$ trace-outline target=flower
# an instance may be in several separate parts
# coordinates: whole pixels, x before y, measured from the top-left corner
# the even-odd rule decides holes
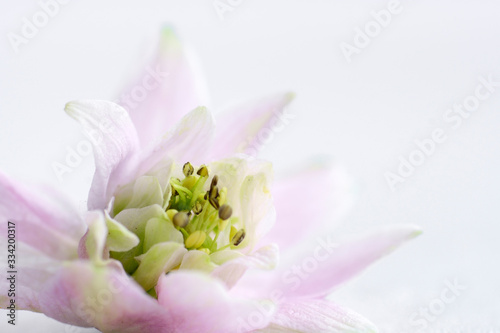
[[[324,298],[337,286],[358,273],[375,260],[419,233],[418,228],[411,226],[386,227],[349,242],[336,244],[329,238],[320,238],[316,247],[299,255],[293,255],[295,245],[322,223],[321,211],[331,211],[331,184],[339,179],[328,164],[310,169],[272,187],[272,169],[270,164],[247,153],[258,148],[258,133],[277,119],[294,95],[288,93],[271,96],[245,108],[245,113],[229,113],[217,118],[217,131],[213,116],[202,104],[204,97],[186,53],[171,30],[167,28],[154,67],[169,74],[138,103],[127,105],[128,111],[113,102],[89,100],[69,102],[64,109],[90,133],[101,134],[94,147],[96,170],[88,198],[88,210],[83,219],[61,194],[52,189],[28,187],[0,174],[0,219],[15,222],[18,232],[20,264],[15,303],[17,308],[39,312],[62,322],[84,327],[95,327],[105,332],[376,332],[374,325],[359,315]],[[10,299],[2,294],[0,302],[3,309],[9,305]],[[278,246],[272,242],[279,244],[282,260],[278,265]],[[302,263],[307,271],[301,271],[295,263]],[[141,77],[141,83],[148,82],[148,77]]]

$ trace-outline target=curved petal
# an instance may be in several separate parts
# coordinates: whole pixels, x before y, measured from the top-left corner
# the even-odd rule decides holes
[[[138,149],[137,133],[126,111],[118,105],[108,101],[88,100],[68,102],[65,107],[66,112],[80,123],[92,139],[96,169],[88,199],[88,210],[105,209],[113,192],[118,185],[127,184],[130,180],[133,158]]]
[[[15,223],[17,230],[16,234],[19,241],[23,242],[56,259],[69,259],[77,257],[78,242],[85,232],[86,227],[75,208],[61,195],[49,188],[43,188],[43,192],[36,187],[28,188],[0,173],[0,217],[2,225],[2,238],[6,239],[3,234],[7,232],[8,221]]]
[[[369,321],[351,310],[339,306],[327,300],[293,300],[279,304],[277,313],[273,318],[271,323],[266,329],[257,332],[274,333],[283,333],[296,332],[309,333],[313,332],[330,333],[374,333],[378,332],[377,328]]]
[[[295,116],[287,112],[285,108],[294,98],[294,93],[285,93],[283,94],[277,94],[229,111],[223,113],[217,116],[217,129],[215,142],[218,143],[212,148],[211,159],[218,159],[231,156],[236,153],[244,153],[251,156],[256,157],[261,147],[269,141],[271,136],[283,130]]]
[[[204,157],[212,142],[214,131],[214,120],[212,115],[205,107],[200,107],[195,109],[182,118],[175,128],[164,135],[156,146],[145,151],[142,156],[138,172],[138,176],[150,172],[154,172],[157,166],[164,167],[163,162],[167,159],[172,159],[181,163],[189,161],[195,164],[201,164],[205,162]]]
[[[391,252],[404,242],[415,237],[421,233],[418,227],[410,225],[395,225],[393,226],[385,226],[356,239],[339,244],[335,243],[329,235],[318,238],[316,246],[296,256],[294,262],[290,264],[283,264],[276,270],[269,274],[265,272],[256,272],[250,277],[245,276],[236,287],[241,294],[246,294],[258,287],[260,297],[267,297],[271,294],[279,294],[286,298],[311,297],[319,297],[327,295],[340,284],[350,279],[361,272],[374,261]],[[268,282],[264,287],[260,284],[256,285],[265,278]]]
[[[181,45],[172,28],[166,27],[162,32],[158,53],[156,58],[134,82],[121,94],[119,102],[129,113],[137,129],[140,141],[142,147],[146,147],[160,137],[186,114],[193,109],[202,105],[207,105],[208,101],[207,93],[201,75],[191,54]]]
[[[176,332],[191,333],[224,333],[247,332],[266,327],[274,313],[275,307],[273,303],[269,301],[262,302],[236,297],[230,294],[221,282],[202,273],[196,272],[187,272],[177,271],[161,277],[157,287],[158,301],[167,311],[165,316],[172,325],[177,328]]]
[[[40,307],[46,315],[57,320],[74,325],[86,327],[95,327],[104,332],[171,332],[165,319],[165,310],[152,298],[148,295],[119,268],[112,266],[99,266],[83,261],[76,261],[64,265],[45,285],[39,296]]]
[[[277,216],[276,223],[262,243],[272,242],[277,243],[282,251],[286,253],[288,248],[292,248],[299,242],[320,232],[329,232],[335,227],[340,219],[349,209],[352,205],[354,198],[351,179],[344,170],[328,161],[320,160],[312,162],[285,178],[275,182],[272,190]],[[326,218],[331,222],[325,225]]]

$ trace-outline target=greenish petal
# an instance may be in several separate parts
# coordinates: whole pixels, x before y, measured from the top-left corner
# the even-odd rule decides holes
[[[184,257],[181,264],[180,269],[188,269],[202,271],[209,273],[213,271],[217,266],[216,264],[212,263],[209,255],[205,252],[196,250],[192,250],[187,253]]]
[[[155,286],[160,276],[174,268],[180,264],[184,255],[187,251],[182,244],[174,242],[166,242],[154,245],[148,252],[138,257],[137,259],[140,263],[138,269],[133,273],[132,277],[142,286],[144,290],[149,290]]]
[[[106,244],[110,251],[124,252],[129,250],[133,248],[138,245],[140,241],[138,236],[132,232],[127,229],[126,227],[110,217],[108,213],[106,213],[106,225],[108,230],[108,234]]]
[[[147,252],[151,247],[159,243],[168,242],[170,241],[182,244],[184,243],[183,234],[173,226],[172,222],[162,218],[151,218],[147,223],[145,231],[143,247],[143,252]]]
[[[126,252],[111,252],[111,257],[120,261],[122,264],[126,272],[130,274],[137,270],[138,264],[134,257],[136,257],[143,253],[143,244],[146,225],[149,220],[153,218],[162,218],[166,219],[166,214],[160,205],[153,205],[148,207],[127,209],[120,212],[114,219],[119,222],[132,232],[137,235],[139,239],[139,243],[137,246]]]

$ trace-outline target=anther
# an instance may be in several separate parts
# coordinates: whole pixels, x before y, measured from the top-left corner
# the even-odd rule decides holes
[[[173,224],[178,227],[182,228],[186,227],[189,222],[189,218],[187,213],[185,212],[179,212],[173,216]]]
[[[223,220],[225,220],[229,219],[232,215],[232,209],[229,205],[225,204],[219,208],[219,218]]]
[[[197,201],[192,210],[196,215],[198,215],[202,212],[203,208],[203,204],[202,204],[198,201]]]
[[[234,235],[231,241],[231,244],[234,246],[238,246],[244,239],[246,234],[244,229],[241,229]]]
[[[211,188],[212,188],[216,186],[217,186],[218,182],[218,176],[216,175],[214,175],[213,179],[212,177],[212,181],[210,187]]]
[[[199,170],[198,169],[197,174],[201,176],[202,177],[208,177],[209,174],[208,169],[205,165],[201,166]]]
[[[184,164],[183,169],[183,173],[185,176],[186,177],[190,176],[194,173],[194,169],[190,162],[188,162]]]

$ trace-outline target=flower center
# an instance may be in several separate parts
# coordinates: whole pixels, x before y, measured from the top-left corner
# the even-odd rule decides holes
[[[200,250],[208,254],[232,247],[237,247],[245,238],[245,229],[238,230],[233,226],[239,219],[232,216],[233,210],[226,202],[227,187],[218,188],[218,175],[212,177],[209,190],[205,192],[204,187],[210,176],[208,168],[203,165],[196,171],[188,161],[183,167],[184,179],[170,178],[171,196],[166,212],[168,217],[183,236],[186,249],[191,250]],[[229,237],[224,246],[218,247],[218,238],[224,234]],[[223,233],[227,228],[231,228],[229,233]]]

